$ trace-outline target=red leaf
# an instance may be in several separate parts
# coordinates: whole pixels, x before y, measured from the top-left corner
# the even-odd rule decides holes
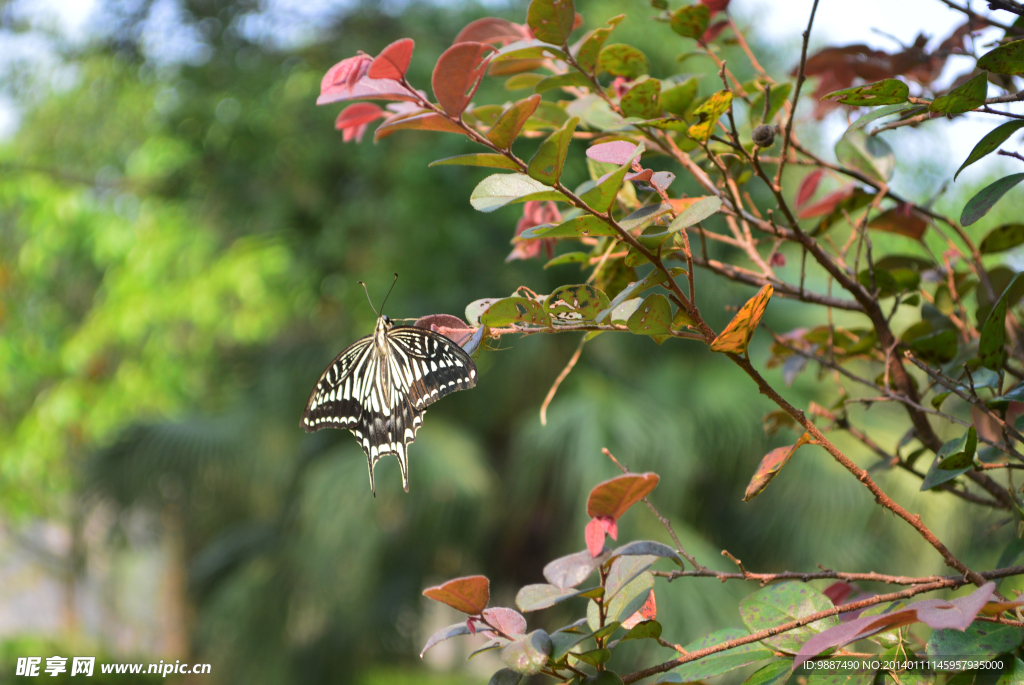
[[[466,42],[473,42],[499,44],[503,46],[517,41],[529,39],[530,35],[525,27],[503,19],[494,17],[486,17],[472,22],[462,29],[453,42],[455,44]]]
[[[524,204],[523,215],[517,224],[513,240],[514,249],[506,258],[506,262],[522,259],[527,259],[539,256],[543,248],[549,259],[553,256],[554,250],[557,240],[549,238],[518,239],[519,235],[529,228],[544,224],[558,224],[562,222],[562,218],[556,204],[551,201],[528,201]]]
[[[834,606],[838,606],[857,589],[854,585],[841,581],[832,584],[822,592],[832,601]]]
[[[585,531],[585,537],[587,548],[593,558],[600,555],[604,547],[605,529],[599,520],[594,517],[587,525]]]
[[[475,624],[476,620],[475,617],[470,616],[466,622],[467,628],[471,634],[476,634],[476,629]]]
[[[432,77],[432,85],[435,96],[448,116],[460,116],[468,105],[486,69],[488,55],[496,50],[491,45],[475,42],[464,42],[454,45],[443,53],[436,64]]]
[[[342,89],[350,91],[355,84],[366,75],[372,59],[364,53],[360,52],[356,55],[345,59],[331,67],[325,74],[321,82],[321,97],[334,90]]]
[[[375,133],[375,141],[380,140],[399,130],[425,130],[458,133],[463,135],[467,135],[465,131],[446,117],[432,112],[428,112],[413,116],[399,117],[393,117],[378,127]]]
[[[884,212],[869,222],[868,227],[874,229],[906,236],[919,241],[928,227],[928,217],[916,210],[911,204],[905,203],[899,205]]]
[[[344,132],[343,139],[345,143],[354,139],[360,142],[368,124],[376,119],[388,116],[386,112],[376,105],[371,103],[356,103],[343,110],[336,119],[335,128]]]
[[[819,169],[808,174],[802,179],[797,192],[796,199],[796,205],[798,208],[805,204],[815,193],[820,182],[825,173],[825,169]]]
[[[720,20],[713,23],[707,28],[702,36],[701,40],[706,43],[710,42],[717,38],[724,29],[728,27],[729,23],[729,20]]]
[[[627,163],[633,156],[637,148],[636,144],[625,141],[613,141],[615,142],[603,143],[594,145],[587,149],[586,156],[596,161],[610,163],[620,165]]]
[[[387,46],[374,60],[367,73],[367,77],[373,79],[384,79],[401,80],[404,76],[410,63],[415,41],[409,38],[403,38]]]
[[[654,590],[652,589],[646,602],[639,610],[622,622],[622,627],[628,630],[631,629],[636,625],[641,622],[655,619],[657,615],[657,607],[655,597]]]
[[[472,615],[480,614],[487,605],[489,598],[489,581],[487,577],[479,575],[453,579],[441,585],[428,588],[423,591],[423,595],[452,607],[461,612]]]
[[[508,635],[521,635],[526,633],[527,623],[526,619],[518,612],[510,608],[499,607],[485,609],[482,613],[483,617],[490,625]],[[485,635],[490,638],[496,637],[494,631],[484,631]]]
[[[363,77],[351,87],[344,84],[333,86],[323,89],[317,100],[318,106],[335,102],[364,99],[379,100],[417,101],[417,95],[398,82],[387,79],[371,79]]]
[[[730,0],[700,0],[702,4],[708,7],[712,14],[721,11],[725,11],[728,7]]]
[[[594,517],[606,516],[616,521],[634,504],[648,495],[657,485],[660,477],[654,473],[624,475],[602,482],[592,489],[588,499],[587,512],[589,516]]]
[[[854,195],[855,185],[851,184],[839,189],[826,196],[814,204],[803,208],[798,214],[798,219],[803,219],[812,218],[829,214],[843,201],[850,198]]]
[[[421,317],[412,325],[441,334],[462,347],[478,330],[471,327],[459,317],[446,314],[437,314]]]

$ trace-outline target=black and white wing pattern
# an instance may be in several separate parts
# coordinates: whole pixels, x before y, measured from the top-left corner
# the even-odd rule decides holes
[[[475,387],[477,372],[473,360],[457,343],[435,332],[411,326],[394,327],[385,315],[378,320],[375,333],[357,341],[346,349],[327,367],[312,392],[302,418],[302,426],[308,432],[329,428],[347,428],[355,435],[367,456],[371,490],[375,493],[374,466],[383,455],[395,454],[400,462],[404,490],[408,493],[408,446],[414,441],[427,406],[452,392]]]

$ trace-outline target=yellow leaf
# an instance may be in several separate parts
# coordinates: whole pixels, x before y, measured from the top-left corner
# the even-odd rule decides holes
[[[773,293],[773,285],[767,284],[743,306],[734,318],[711,344],[710,349],[715,352],[742,354],[746,351],[749,342],[760,320]]]
[[[715,124],[721,116],[729,110],[732,102],[733,96],[731,91],[723,90],[712,95],[693,112],[699,118],[698,122],[690,127],[687,132],[689,137],[705,143],[709,140]]]

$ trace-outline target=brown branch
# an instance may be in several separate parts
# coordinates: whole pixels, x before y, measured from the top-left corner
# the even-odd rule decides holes
[[[708,569],[684,571],[650,571],[653,575],[667,578],[669,582],[681,578],[714,578],[722,582],[733,580],[757,581],[762,585],[782,580],[795,580],[805,582],[817,580],[841,580],[851,582],[877,582],[895,585],[918,585],[928,583],[964,580],[961,575],[940,576],[936,575],[918,577],[890,575],[873,572],[845,572],[830,570],[811,572],[797,572],[787,571],[775,573],[759,573],[747,571],[733,572],[725,572]],[[1024,564],[979,573],[980,577],[990,580],[1020,575],[1024,575]]]
[[[806,79],[805,69],[806,67],[808,47],[811,30],[818,5],[818,0],[814,0],[807,27],[802,36],[803,40],[802,45],[801,58],[792,103],[792,108],[786,122],[780,156],[774,182],[770,184],[773,189],[781,188],[781,180],[788,153],[788,149],[791,143],[793,123],[796,116],[800,93],[803,84]]]

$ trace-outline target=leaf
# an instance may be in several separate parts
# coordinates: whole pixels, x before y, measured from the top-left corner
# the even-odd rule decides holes
[[[661,203],[644,206],[618,221],[619,225],[625,230],[630,232],[645,225],[657,218],[672,210],[672,205],[668,203]]]
[[[693,111],[699,122],[689,127],[687,134],[692,139],[705,143],[709,140],[715,125],[719,118],[730,109],[733,96],[731,91],[723,90],[712,95]]]
[[[1024,224],[1008,224],[996,228],[989,232],[982,240],[979,249],[982,254],[993,254],[1005,251],[1024,243]],[[1024,120],[1020,123],[1024,124]]]
[[[694,225],[706,219],[715,213],[719,212],[723,203],[720,198],[716,196],[708,196],[699,199],[681,212],[677,216],[669,226],[667,233],[673,233]]]
[[[594,187],[582,194],[581,199],[589,206],[597,212],[607,212],[613,203],[626,175],[630,170],[633,161],[639,159],[645,147],[641,142],[630,159],[616,170],[599,180]]]
[[[407,117],[392,117],[375,130],[374,140],[378,141],[400,130],[422,130],[446,132],[468,135],[466,131],[445,117],[435,113],[430,112]]]
[[[684,5],[670,15],[670,25],[673,31],[686,38],[700,40],[707,29],[710,19],[710,11],[708,7],[702,4]]]
[[[619,642],[637,639],[656,639],[660,637],[663,631],[661,624],[655,620],[646,620],[638,623],[630,628],[628,633],[617,641]]]
[[[535,611],[546,608],[580,595],[581,591],[572,588],[568,589],[561,589],[551,584],[532,584],[524,586],[518,591],[515,601],[517,607],[524,612]]]
[[[734,648],[714,653],[705,657],[685,664],[659,678],[653,683],[689,683],[701,681],[741,668],[753,663],[772,657],[774,653],[757,643],[749,643]],[[739,628],[729,628],[714,632],[699,640],[683,646],[687,652],[694,652],[726,642],[748,636],[748,632]]]
[[[1024,642],[1024,629],[1018,627],[982,622],[974,622],[964,632],[947,629],[934,631],[928,640],[926,648],[927,654],[933,659],[957,659],[969,654],[972,659],[989,660],[1001,654],[1012,652]]]
[[[788,462],[799,447],[810,442],[810,434],[804,433],[795,444],[776,448],[763,457],[754,475],[748,485],[742,501],[748,502],[761,493]]]
[[[545,42],[557,45],[563,45],[567,40],[572,32],[575,16],[575,12],[573,0],[532,0],[528,8],[527,23],[536,38]]]
[[[1024,173],[1018,173],[1003,177],[981,190],[967,202],[962,213],[960,221],[963,226],[968,226],[974,223],[987,214],[998,200],[1006,193],[1024,179]]]
[[[633,334],[651,336],[659,345],[672,334],[672,315],[671,306],[667,298],[660,294],[654,294],[646,298],[629,318],[626,325]]]
[[[534,300],[521,297],[512,297],[499,300],[491,305],[480,318],[481,325],[492,327],[498,327],[507,326],[514,323],[524,323],[536,326],[546,327],[551,324],[550,318],[541,303]]]
[[[587,76],[577,71],[573,71],[562,74],[558,74],[546,77],[536,83],[534,89],[536,93],[541,93],[558,88],[569,87],[574,87],[593,88],[593,84]]]
[[[489,581],[487,577],[480,575],[456,578],[440,585],[428,588],[423,591],[423,595],[434,600],[445,604],[461,612],[472,615],[478,614],[486,607],[489,600]]]
[[[761,123],[770,123],[788,99],[792,88],[791,83],[783,83],[771,88],[770,94],[769,109],[767,117],[763,119],[764,109],[764,91],[758,91],[757,95],[752,99],[748,112],[751,125],[755,126]]]
[[[620,105],[626,117],[638,117],[644,119],[656,118],[661,112],[660,96],[661,84],[657,79],[648,79],[635,85],[627,91],[621,100]]]
[[[835,91],[823,96],[823,100],[835,100],[841,104],[856,106],[892,105],[907,102],[909,95],[909,88],[907,84],[899,80],[892,78],[869,84]]]
[[[525,634],[527,623],[525,618],[518,612],[512,609],[504,607],[496,607],[486,609],[482,612],[482,616],[490,625],[508,635],[521,635]]]
[[[547,185],[554,185],[560,178],[574,131],[579,122],[579,117],[573,117],[541,143],[537,151],[529,163],[527,172],[529,176]]]
[[[429,637],[419,656],[422,658],[431,648],[440,642],[456,636],[470,634],[470,631],[465,620],[439,630]]]
[[[535,111],[541,99],[540,95],[534,95],[516,103],[503,113],[487,133],[487,139],[500,149],[508,149],[516,138],[526,122]]]
[[[857,170],[872,178],[885,183],[891,178],[895,168],[895,156],[890,146],[882,139],[876,136],[869,136],[861,130],[856,130],[845,133],[835,146],[835,154],[841,164]]]
[[[599,143],[588,148],[585,153],[587,157],[596,161],[618,165],[629,164],[634,159],[638,148],[637,144],[627,141],[614,141],[605,143]]]
[[[608,19],[607,26],[595,29],[584,36],[576,52],[576,61],[582,71],[593,74],[599,53],[612,29],[616,26],[625,18],[624,14]]]
[[[936,599],[915,602],[900,610],[880,615],[862,616],[848,621],[814,636],[803,645],[793,663],[792,670],[799,668],[803,663],[830,648],[839,647],[884,631],[922,621],[934,629],[949,629],[966,630],[995,590],[995,583],[989,582],[969,595],[949,601]]]
[[[521,73],[510,77],[505,83],[505,90],[512,91],[530,89],[534,89],[538,83],[546,78],[544,75],[535,73]]]
[[[585,550],[549,562],[543,569],[544,578],[553,586],[561,590],[565,590],[576,587],[581,583],[610,558],[610,555],[601,555],[594,558],[589,551]]]
[[[579,653],[571,653],[573,658],[584,662],[592,666],[597,666],[607,662],[611,657],[611,651],[605,648],[597,649]]]
[[[615,229],[603,220],[595,216],[587,214],[564,222],[555,226],[545,224],[532,227],[519,235],[520,239],[551,238],[569,238],[618,235]]]
[[[610,303],[606,294],[590,285],[568,285],[557,288],[546,300],[544,306],[556,323],[576,323],[594,320],[599,312],[608,307]]]
[[[1007,308],[1010,303],[1010,294],[1021,275],[1017,274],[1003,292],[982,326],[978,354],[983,366],[996,371],[1000,371],[1006,361],[1005,340],[1005,320]]]
[[[463,42],[454,45],[446,50],[439,58],[432,75],[432,87],[436,98],[443,109],[450,117],[458,117],[465,110],[486,70],[488,57],[495,51],[494,47],[485,43]]]
[[[678,116],[682,117],[690,106],[697,94],[699,85],[697,77],[691,77],[682,83],[662,90],[660,96],[662,109]]]
[[[803,177],[797,191],[795,202],[797,207],[804,205],[814,195],[821,180],[825,173],[825,169],[818,169]],[[801,218],[806,218],[801,215]]]
[[[977,68],[1000,74],[1013,75],[1024,74],[1024,41],[1020,40],[1001,45],[978,59]]]
[[[626,474],[603,482],[594,487],[589,494],[587,506],[587,513],[591,518],[606,516],[616,521],[631,507],[649,494],[657,485],[660,477],[654,473],[644,473],[642,474]]]
[[[518,685],[522,678],[522,674],[517,673],[509,669],[505,668],[497,671],[492,675],[487,685]]]
[[[711,351],[716,352],[739,354],[745,353],[750,340],[762,316],[773,293],[773,286],[767,283],[751,299],[747,301],[733,319],[710,345]]]
[[[902,341],[921,358],[928,363],[939,364],[948,363],[954,359],[958,350],[959,340],[955,330],[947,329],[936,331],[927,325],[928,332],[914,335],[910,337],[905,333]]]
[[[889,105],[881,107],[861,116],[848,127],[847,131],[861,129],[873,121],[894,114],[904,112],[910,113],[910,110],[919,109],[923,109],[923,107],[909,103]]]
[[[783,685],[791,675],[789,662],[786,660],[780,660],[768,664],[757,671],[744,681],[742,685]]]
[[[523,202],[531,200],[549,200],[564,201],[564,196],[541,183],[524,174],[516,173],[512,174],[494,174],[482,180],[475,188],[470,198],[471,205],[479,211],[490,212],[511,203]]]
[[[808,585],[796,582],[788,582],[764,588],[741,600],[739,610],[744,623],[750,631],[755,632],[793,621],[833,607],[831,600],[819,591]],[[831,616],[797,628],[786,633],[765,638],[762,643],[781,651],[796,653],[809,638],[840,624],[837,616]]]
[[[887,210],[873,219],[868,224],[868,228],[905,236],[920,241],[928,227],[928,217],[920,212],[909,203],[903,203]]]
[[[589,254],[584,252],[570,252],[558,256],[544,264],[543,268],[546,269],[550,267],[576,263],[577,264],[587,264],[590,258]]]
[[[657,557],[666,558],[670,559],[682,568],[683,562],[677,551],[665,544],[654,541],[644,541],[635,541],[619,547],[611,552],[609,558],[613,558],[621,556],[651,555]]]
[[[1015,132],[1024,126],[1024,120],[1013,120],[997,127],[987,134],[978,142],[964,162],[957,171],[954,177],[954,181],[961,171],[975,162],[993,152]]]
[[[522,40],[505,46],[499,50],[491,60],[492,72],[495,65],[508,61],[531,61],[537,59],[557,59],[564,60],[567,56],[561,48],[541,40]]]
[[[475,153],[471,154],[461,155],[431,162],[428,167],[448,165],[457,165],[508,169],[517,170],[519,166],[513,161],[501,154],[495,153]]]
[[[384,48],[371,64],[366,76],[371,79],[384,79],[401,80],[404,76],[410,63],[415,41],[409,38],[404,38],[396,41]]]
[[[606,623],[619,622],[631,616],[645,604],[654,585],[654,576],[648,572],[644,571],[620,589],[617,595],[606,603]],[[593,602],[589,602],[587,610],[588,625],[595,631],[598,627],[598,620],[597,605]]]
[[[550,636],[544,631],[539,629],[506,645],[501,651],[501,660],[512,670],[523,675],[534,675],[540,672],[552,651],[553,645]]]
[[[350,87],[345,84],[330,84],[326,82],[334,70],[333,66],[324,77],[325,87],[322,83],[322,91],[316,102],[317,106],[336,102],[362,99],[417,102],[419,97],[400,83],[389,79],[369,79],[364,77]]]
[[[629,556],[620,556],[614,559],[604,583],[605,589],[604,601],[609,601],[617,595],[622,589],[650,567],[659,557],[652,555],[631,555]]]
[[[617,76],[634,79],[649,72],[649,63],[645,54],[632,46],[624,44],[612,44],[603,47],[598,55],[597,66],[597,73],[604,72]]]
[[[973,110],[985,103],[989,74],[982,72],[948,93],[935,99],[929,106],[929,111],[950,114],[957,114]]]
[[[949,441],[941,447],[921,486],[922,491],[930,489],[942,483],[949,481],[973,467],[973,461],[977,446],[977,434],[973,425],[960,437]]]

